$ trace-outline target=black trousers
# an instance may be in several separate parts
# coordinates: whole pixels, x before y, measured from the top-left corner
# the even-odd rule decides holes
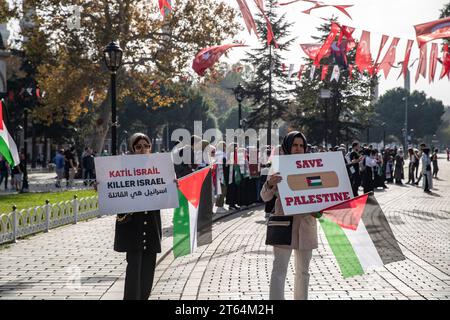
[[[127,264],[125,281],[124,300],[148,300],[150,295],[153,283],[156,264],[156,252],[137,251],[135,252],[127,252],[126,255]]]

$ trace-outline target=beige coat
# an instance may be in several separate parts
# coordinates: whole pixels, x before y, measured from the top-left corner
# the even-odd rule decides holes
[[[316,218],[309,214],[301,214],[299,215],[294,215],[293,223],[292,236],[292,241],[290,246],[276,246],[278,247],[294,249],[301,250],[310,250],[318,248],[317,225]],[[276,186],[270,188],[266,182],[263,186],[260,193],[262,199],[266,202],[270,201],[273,197],[273,196],[277,195],[277,198],[275,204],[275,211],[274,215],[284,215],[282,205],[278,194],[278,190]],[[267,179],[269,180],[270,175]]]

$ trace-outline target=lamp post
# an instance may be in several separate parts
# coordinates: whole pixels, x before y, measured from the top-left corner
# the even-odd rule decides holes
[[[104,55],[104,59],[105,63],[111,74],[111,112],[112,120],[111,131],[112,137],[111,141],[112,145],[112,155],[117,155],[117,134],[116,95],[116,74],[121,65],[123,52],[121,48],[115,42],[111,42],[103,51]]]
[[[241,104],[244,98],[244,95],[245,91],[241,84],[239,83],[237,87],[234,90],[235,97],[238,102],[238,128],[242,128],[242,108]]]
[[[23,131],[24,129],[23,142],[24,148],[23,153],[24,157],[23,160],[24,164],[22,170],[23,168],[23,176],[21,192],[28,192],[29,184],[28,182],[27,165],[28,158],[27,153],[28,145],[27,141],[28,137],[28,111],[29,111],[27,107],[25,107],[24,110],[24,122]]]
[[[405,144],[404,145],[404,150],[407,150],[408,146],[408,110],[408,96],[406,96],[401,100],[405,101],[405,114],[404,131],[405,135],[404,140]]]

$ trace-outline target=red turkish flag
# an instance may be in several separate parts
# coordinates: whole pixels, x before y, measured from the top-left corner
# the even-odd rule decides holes
[[[250,35],[252,30],[258,38],[257,28],[250,10],[246,1],[247,0],[236,0],[238,4],[245,23],[249,33]]]
[[[301,48],[310,59],[313,60],[315,59],[319,51],[322,46],[321,44],[300,44]],[[331,52],[331,48],[328,48],[330,49],[326,52],[324,57],[328,57],[329,56]]]
[[[351,19],[353,19],[352,18],[348,12],[347,13],[346,8],[352,7],[354,5],[328,5],[318,2],[311,8],[303,11],[302,12],[306,14],[310,14],[311,11],[315,9],[326,7],[334,7],[345,14],[346,15]]]
[[[380,57],[382,51],[385,45],[389,38],[389,36],[383,35],[382,38],[380,45],[380,47],[373,67],[374,67],[372,74],[377,73],[378,73],[378,61]]]
[[[338,40],[338,45],[339,47],[344,37],[347,39],[347,46],[346,50],[349,51],[356,47],[356,43],[352,35],[355,29],[356,28],[346,26],[342,25],[344,26],[341,26],[341,29]]]
[[[405,57],[403,63],[401,72],[398,78],[397,79],[403,74],[405,78],[407,73],[409,63],[412,46],[414,42],[414,40],[408,40],[407,47],[406,45]]]
[[[438,58],[438,46],[435,42],[434,44],[433,42],[430,55],[429,72],[429,83],[434,82],[435,75],[437,66]]]
[[[447,76],[450,80],[450,58],[449,45],[447,44],[445,44],[443,49],[442,68],[442,73],[441,71],[440,79],[441,79],[445,76]]]
[[[392,41],[390,46],[385,56],[380,64],[378,69],[380,69],[384,71],[385,79],[387,79],[387,77],[392,67],[395,62],[396,54],[396,50],[398,43],[400,39],[395,37]]]
[[[433,40],[437,39],[446,38],[450,37],[450,16],[442,19],[433,21],[427,23],[421,24],[414,26],[419,47],[421,47],[426,43]]]
[[[324,80],[327,74],[329,67],[328,65],[324,65],[322,66],[321,81],[323,81]]]
[[[314,64],[318,66],[320,65],[320,61],[326,54],[330,49],[330,48],[340,29],[339,25],[335,23],[332,23],[330,32],[322,47],[319,50],[314,60]]]
[[[242,47],[247,46],[242,44],[228,44],[224,45],[221,45],[209,47],[202,49],[195,57],[193,62],[192,67],[197,74],[201,76],[205,74],[206,70],[215,64],[224,53],[229,49],[233,47]]]
[[[370,32],[366,31],[363,31],[362,34],[360,41],[358,45],[356,54],[355,63],[361,73],[366,70],[370,73],[371,73],[372,67],[372,58],[370,50]]]
[[[276,48],[278,48],[278,45],[275,39],[274,35],[270,21],[264,11],[264,4],[263,0],[254,0],[256,5],[260,11],[266,21],[267,33],[267,41],[268,45],[271,45],[272,41],[273,41]]]
[[[427,45],[425,44],[421,46],[420,51],[420,55],[419,62],[416,74],[415,81],[417,83],[420,74],[425,78],[426,78],[427,64]]]
[[[159,4],[160,11],[163,16],[165,16],[166,10],[167,9],[171,11],[172,9],[170,3],[169,4],[168,0],[158,0]]]

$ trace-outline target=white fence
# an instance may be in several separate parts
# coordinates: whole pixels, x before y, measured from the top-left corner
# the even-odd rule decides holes
[[[18,211],[14,207],[12,212],[8,214],[0,214],[0,244],[11,242],[16,242],[16,239],[40,232],[47,232],[53,228],[71,223],[75,224],[79,221],[101,216],[98,210],[98,197],[96,196],[78,199],[75,195],[73,200],[51,204],[47,200],[45,205],[39,206]]]

